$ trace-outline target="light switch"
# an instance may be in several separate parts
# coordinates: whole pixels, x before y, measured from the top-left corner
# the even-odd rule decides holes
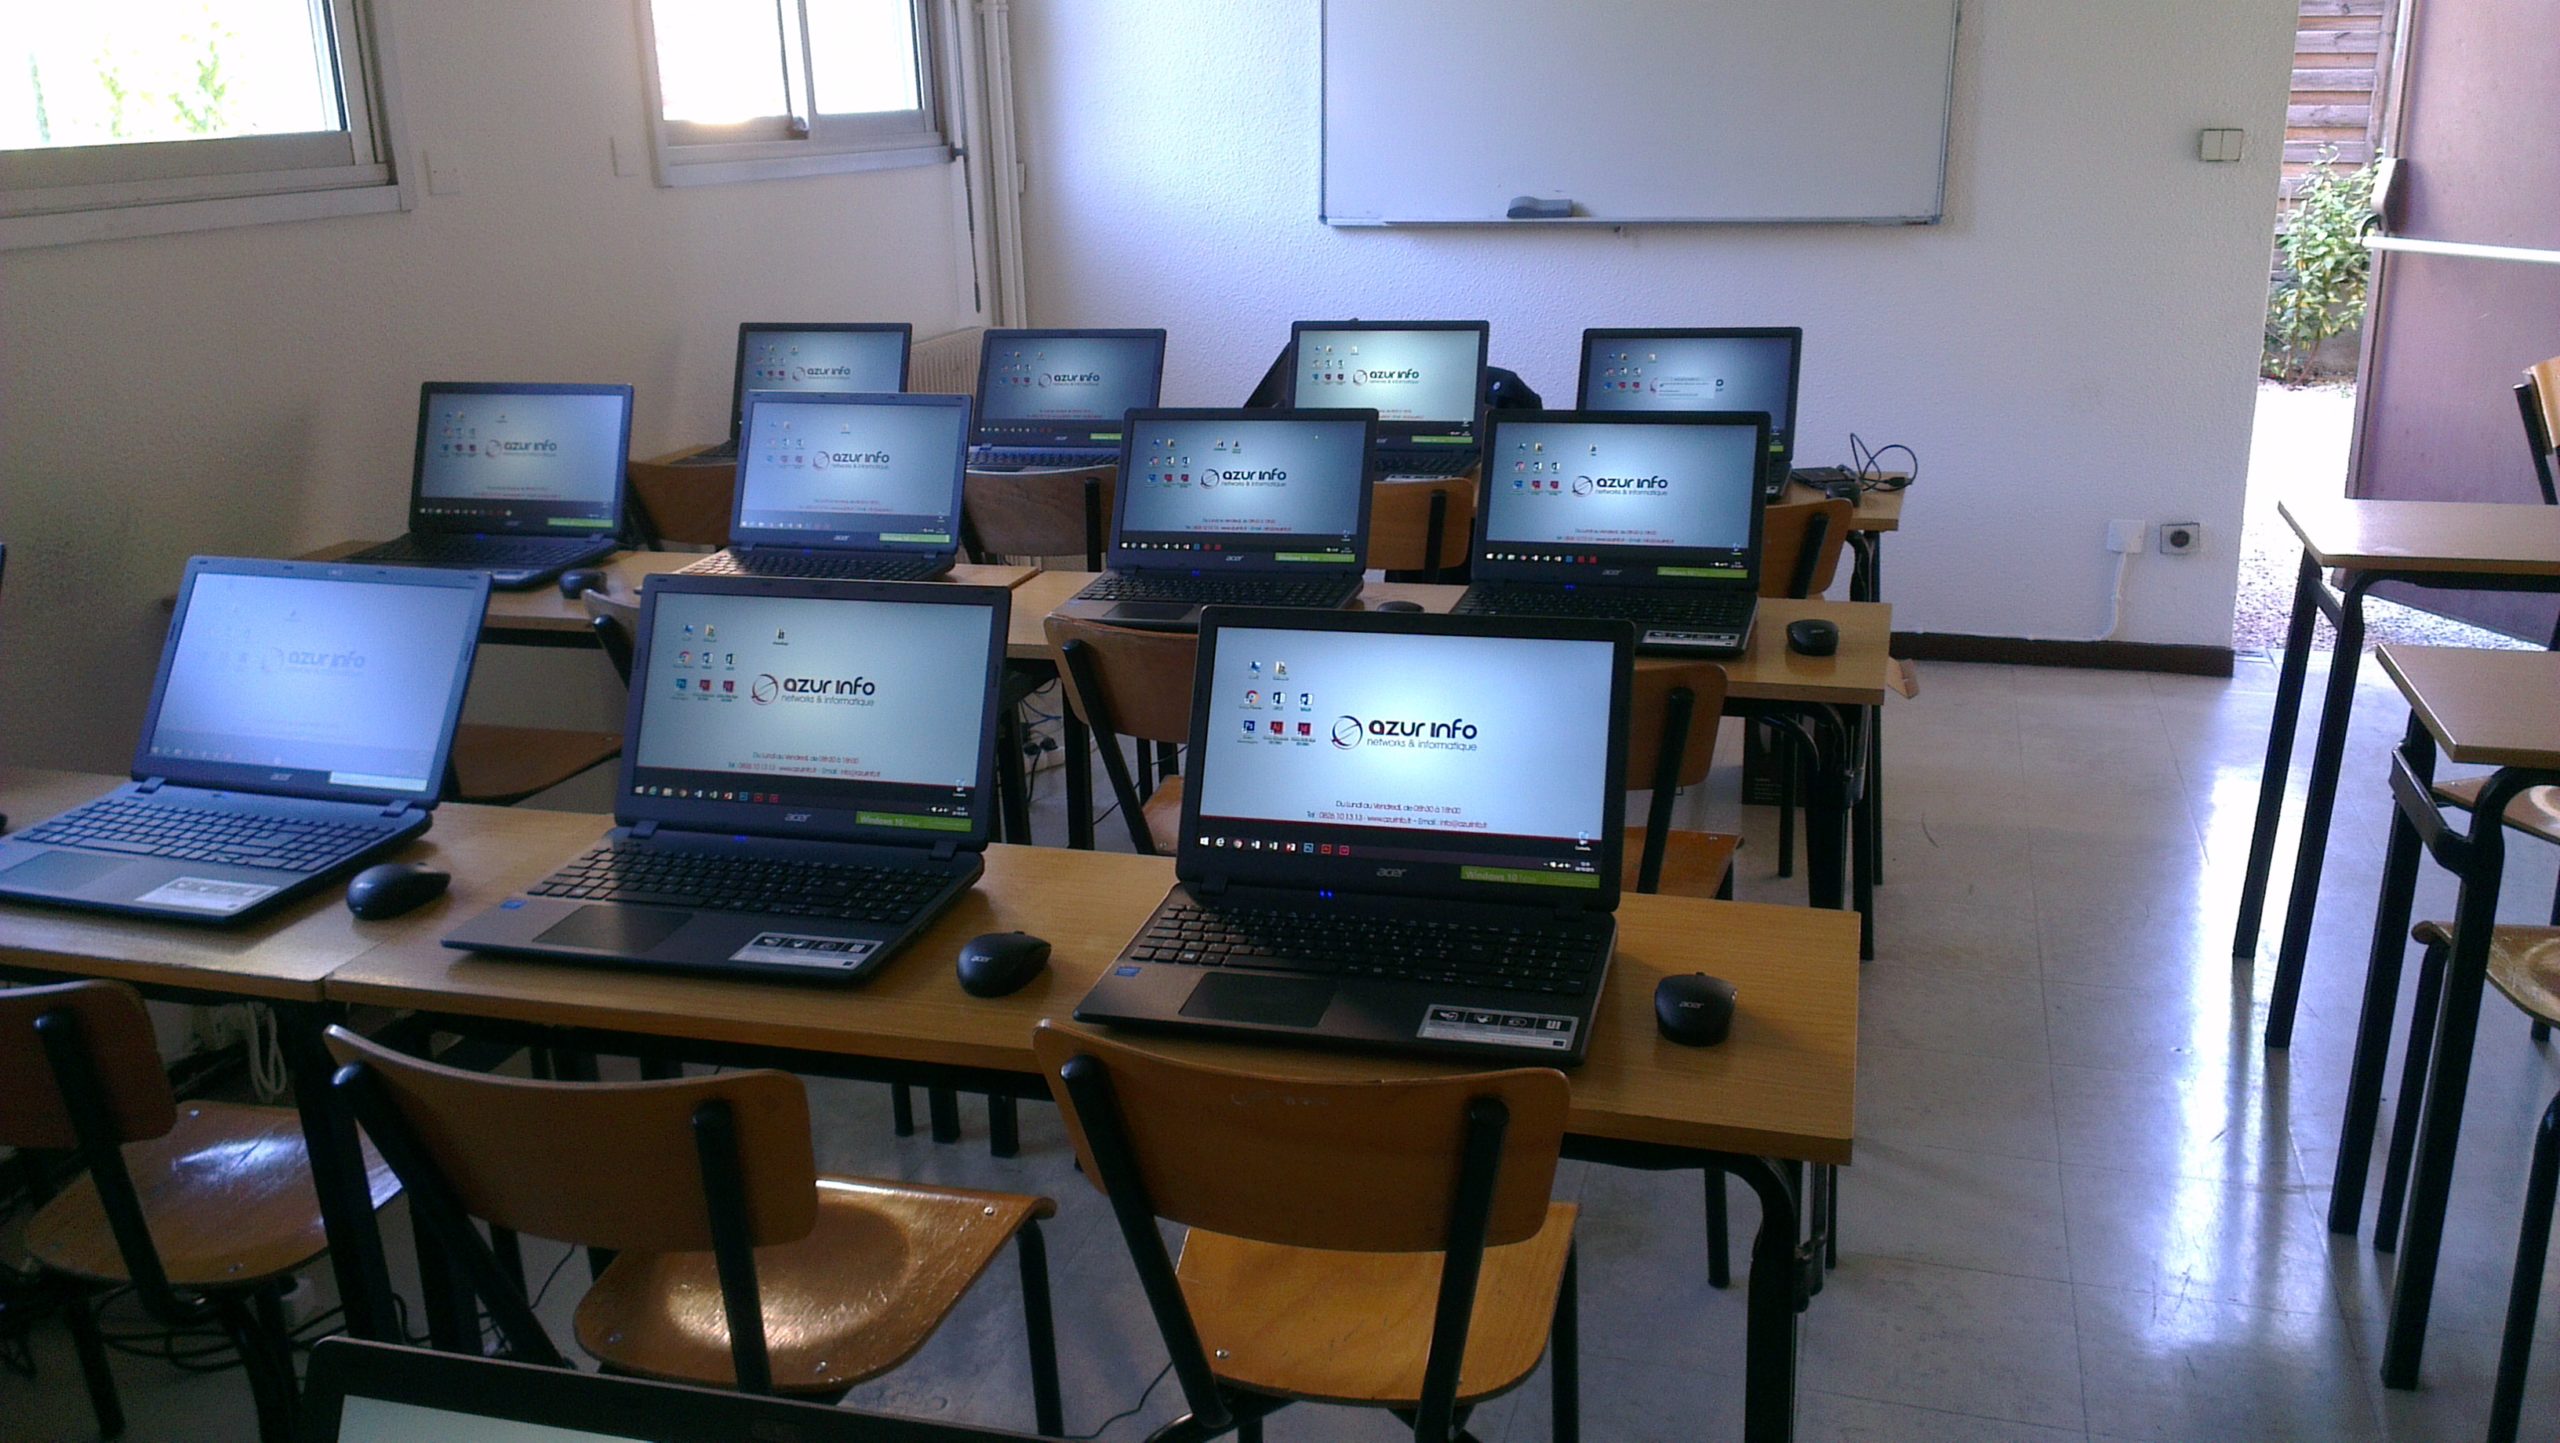
[[[2244,130],[2233,128],[2210,128],[2200,131],[2199,148],[2199,160],[2211,163],[2228,163],[2244,160],[2246,136]]]
[[[449,161],[441,159],[430,152],[422,152],[428,193],[432,195],[449,195],[461,193],[461,182],[458,167]]]

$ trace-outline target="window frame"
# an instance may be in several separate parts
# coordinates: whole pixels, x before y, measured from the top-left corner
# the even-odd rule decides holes
[[[817,109],[813,97],[815,63],[808,51],[807,0],[774,0],[784,48],[784,79],[791,115],[760,117],[724,126],[666,118],[652,0],[633,0],[640,35],[644,99],[657,185],[668,188],[793,178],[947,163],[957,158],[948,109],[957,88],[951,71],[942,4],[937,0],[906,0],[914,30],[918,107],[908,111],[828,114]]]
[[[390,33],[379,0],[309,0],[315,21],[326,21],[346,126],[342,130],[0,151],[0,250],[338,216],[414,209],[415,186],[400,158],[406,152]]]

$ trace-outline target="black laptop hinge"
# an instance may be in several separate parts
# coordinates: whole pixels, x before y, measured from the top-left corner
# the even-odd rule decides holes
[[[651,838],[658,829],[659,823],[655,820],[642,820],[631,827],[631,835],[634,839],[643,840]]]
[[[1227,890],[1228,878],[1222,873],[1213,872],[1205,874],[1195,888],[1198,895],[1214,898],[1222,895]]]
[[[393,800],[385,805],[380,815],[389,818],[395,818],[407,815],[415,808],[415,803],[408,800]]]
[[[945,838],[934,841],[931,853],[931,859],[936,862],[946,862],[956,857],[957,843],[954,839]]]
[[[140,780],[136,790],[136,795],[151,795],[159,791],[166,784],[166,778],[154,776]]]

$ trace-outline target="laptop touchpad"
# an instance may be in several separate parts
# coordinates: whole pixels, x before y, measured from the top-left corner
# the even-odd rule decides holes
[[[1146,623],[1166,624],[1180,622],[1195,615],[1198,609],[1194,604],[1175,602],[1123,602],[1112,608],[1105,619],[1116,622],[1141,624]]]
[[[581,908],[533,939],[540,944],[588,949],[635,957],[647,953],[695,918],[692,912],[639,907],[590,905]]]
[[[90,884],[131,864],[130,858],[66,851],[34,852],[16,865],[7,869],[11,884],[67,895],[74,894]]]
[[[1225,1021],[1311,1029],[1320,1022],[1334,994],[1335,984],[1329,980],[1249,975],[1238,973],[1211,973],[1200,980],[1180,1010],[1183,1016],[1204,1021]]]

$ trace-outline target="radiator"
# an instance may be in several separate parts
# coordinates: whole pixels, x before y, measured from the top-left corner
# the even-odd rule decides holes
[[[973,395],[977,385],[985,328],[973,327],[934,337],[913,344],[910,357],[907,390],[912,393]]]

